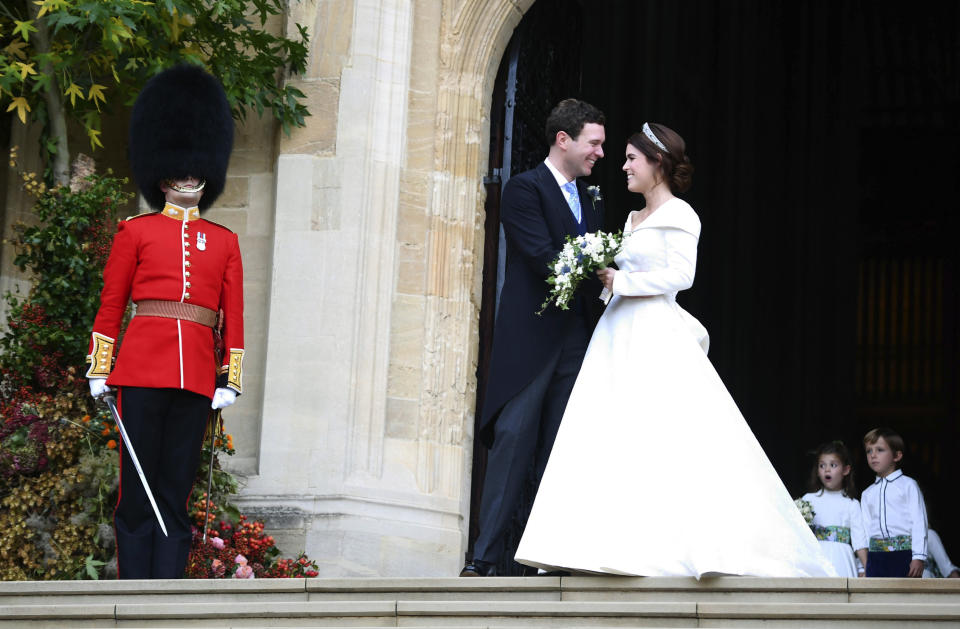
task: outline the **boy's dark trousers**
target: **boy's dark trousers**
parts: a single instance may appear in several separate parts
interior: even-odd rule
[[[907,550],[891,551],[887,552],[869,551],[866,569],[866,577],[897,577],[904,578],[908,576],[910,565],[912,558],[912,550]]]

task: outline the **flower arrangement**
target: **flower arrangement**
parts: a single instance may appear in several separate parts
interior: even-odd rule
[[[564,246],[552,264],[553,273],[545,280],[551,287],[546,299],[537,314],[542,314],[552,303],[562,310],[568,310],[570,301],[579,283],[591,273],[609,265],[622,248],[623,238],[622,232],[612,233],[598,231],[575,237],[568,236]]]
[[[286,578],[318,576],[317,564],[301,552],[296,559],[277,559],[280,553],[272,536],[265,535],[263,522],[250,522],[245,515],[239,515],[236,524],[227,519],[218,519],[217,512],[225,513],[213,504],[208,514],[206,494],[191,504],[191,516],[194,520],[193,539],[185,576],[189,578]],[[208,522],[208,538],[204,543],[201,532],[205,518]]]
[[[795,504],[800,512],[805,521],[808,525],[812,523],[815,516],[815,512],[810,502],[802,499],[795,500]]]

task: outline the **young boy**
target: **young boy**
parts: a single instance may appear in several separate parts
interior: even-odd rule
[[[866,577],[922,577],[927,555],[927,521],[924,500],[916,481],[904,475],[899,468],[904,452],[904,440],[890,428],[877,428],[867,433],[863,440],[869,466],[877,475],[875,482],[862,493],[861,506],[870,537]]]

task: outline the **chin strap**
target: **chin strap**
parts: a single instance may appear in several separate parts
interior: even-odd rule
[[[185,185],[181,186],[172,180],[166,180],[166,185],[171,189],[179,193],[183,193],[187,194],[201,192],[205,187],[206,183],[205,179],[201,179],[196,186]]]

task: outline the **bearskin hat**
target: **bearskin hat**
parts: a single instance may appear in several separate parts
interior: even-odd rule
[[[220,82],[200,67],[192,65],[178,65],[156,75],[149,80],[138,96],[132,111],[129,138],[129,157],[133,176],[141,192],[151,207],[161,210],[165,203],[165,195],[158,185],[164,180],[192,176],[206,179],[206,185],[199,204],[200,211],[207,209],[224,190],[227,168],[232,148],[234,125],[229,105]]]

